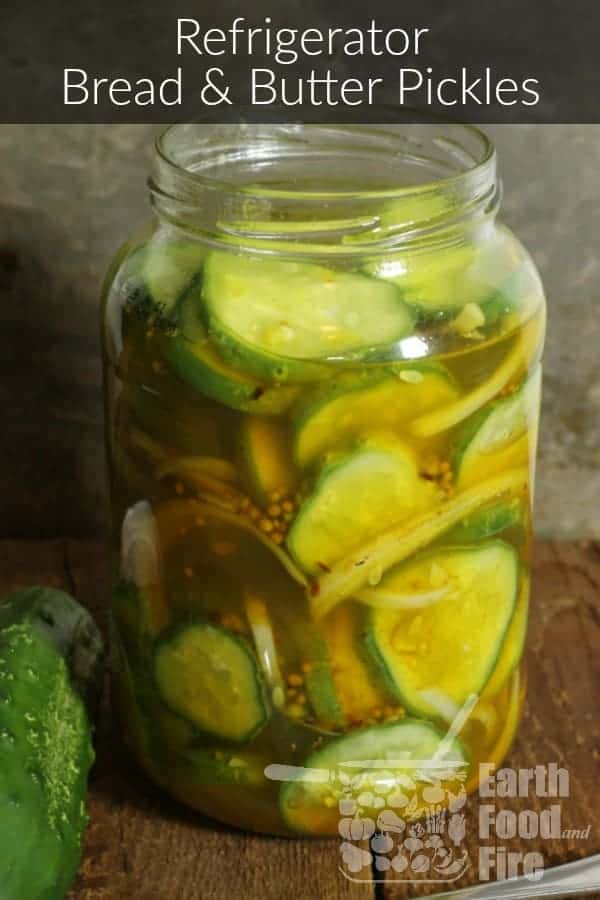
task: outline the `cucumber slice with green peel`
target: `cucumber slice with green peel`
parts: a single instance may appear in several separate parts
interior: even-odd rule
[[[515,265],[507,259],[501,269],[497,262],[498,247],[468,243],[428,252],[407,254],[370,266],[367,272],[396,284],[404,300],[414,311],[418,321],[426,325],[433,322],[449,322],[460,316],[465,307],[476,307],[479,321],[473,320],[473,326],[459,329],[465,333],[493,325],[503,316],[523,307],[525,296],[533,296],[539,291],[539,282],[532,280],[528,267],[507,274]]]
[[[476,244],[459,244],[431,252],[407,253],[397,257],[389,257],[383,261],[367,266],[369,274],[395,284],[401,291],[404,301],[426,315],[456,313],[468,302],[479,302],[490,295],[490,286],[485,284],[468,284],[469,269],[474,265],[480,251]]]
[[[541,368],[539,365],[532,375],[513,393],[487,405],[468,422],[458,440],[454,458],[457,485],[464,486],[474,483],[492,474],[517,465],[527,464],[529,457],[529,433],[537,430],[541,391]]]
[[[400,722],[359,729],[332,740],[310,755],[295,778],[281,787],[280,802],[282,814],[288,826],[297,832],[313,835],[339,834],[341,798],[354,796],[348,790],[348,783],[361,784],[355,792],[365,798],[364,812],[373,812],[368,806],[368,795],[378,794],[407,793],[407,785],[414,785],[415,818],[423,813],[418,800],[420,791],[434,780],[451,781],[470,767],[464,746],[456,739],[448,739],[431,723],[415,719],[406,719]]]
[[[177,240],[149,242],[134,252],[127,262],[125,270],[121,276],[124,280],[122,289],[125,295],[128,309],[146,320],[151,319],[156,326],[167,325],[174,327],[175,323],[174,313],[177,301],[193,280],[198,276],[206,251],[203,245],[198,242]]]
[[[382,573],[430,545],[457,524],[478,509],[501,499],[506,496],[527,497],[529,481],[528,468],[521,467],[503,473],[465,490],[434,508],[402,522],[350,552],[328,572],[313,580],[307,590],[313,617],[317,620],[321,619],[338,604],[346,598],[356,596],[361,589],[370,584],[376,584],[380,581]]]
[[[246,257],[214,252],[206,260],[202,296],[211,333],[220,345],[224,356],[237,366],[259,377],[279,381],[310,381],[321,378],[329,369],[321,361],[338,357],[361,359],[375,348],[391,346],[412,331],[413,319],[395,286],[363,275],[337,271],[312,264]]]
[[[518,311],[521,315],[538,303],[543,295],[538,275],[527,254],[516,250],[513,236],[503,229],[497,232],[494,240],[455,243],[444,248],[426,249],[387,258],[381,262],[372,263],[365,269],[368,273],[396,284],[405,302],[413,308],[420,322],[426,324],[432,321],[449,321],[459,316],[467,305],[479,306],[481,322],[474,327],[489,328],[505,315]]]
[[[295,490],[298,478],[292,459],[287,432],[284,426],[278,423],[257,417],[246,417],[241,428],[241,450],[253,492],[258,500],[264,504],[273,493],[289,494]]]
[[[496,665],[483,693],[485,697],[495,696],[505,685],[522,658],[526,638],[529,607],[529,598],[530,584],[529,579],[526,575],[522,580],[522,584],[517,603]]]
[[[258,415],[277,415],[287,410],[298,394],[298,388],[291,385],[264,384],[250,376],[235,369],[224,360],[216,350],[198,317],[193,292],[188,292],[179,306],[179,328],[177,334],[165,340],[164,356],[177,375],[185,382],[201,393],[233,409]]]
[[[444,535],[443,539],[444,543],[466,544],[491,537],[512,528],[524,528],[526,520],[526,515],[524,505],[517,497],[491,505],[479,510],[461,522]]]
[[[438,603],[415,610],[371,609],[366,637],[366,646],[389,689],[408,709],[418,715],[446,717],[444,711],[461,707],[470,696],[481,693],[493,672],[515,607],[519,580],[519,562],[514,548],[501,541],[491,541],[484,544],[436,551],[390,571],[381,582],[381,589],[406,594],[421,590],[448,587],[449,591]]]
[[[207,622],[197,621],[181,625],[157,643],[154,655],[154,676],[158,691],[168,708],[199,730],[227,741],[244,742],[255,736],[266,723],[269,713],[263,681],[255,658],[245,642],[225,629]]]
[[[399,443],[389,448],[364,445],[340,460],[327,465],[320,474],[312,492],[303,502],[287,536],[288,549],[301,568],[312,574],[326,572],[354,548],[366,542],[370,537],[435,503],[436,489],[432,484],[419,476],[415,456],[409,448]]]
[[[390,702],[391,696],[379,685],[376,672],[365,655],[362,645],[362,631],[364,623],[364,612],[354,603],[346,603],[341,605],[323,620],[322,629],[328,646],[333,678],[337,695],[347,721],[356,724],[375,717],[377,712]]]
[[[336,682],[333,675],[331,661],[328,654],[327,646],[323,644],[317,653],[313,653],[314,658],[304,680],[306,694],[316,721],[321,729],[332,731],[345,727],[348,721],[337,691]],[[315,645],[314,650],[318,650]]]
[[[457,399],[458,389],[449,373],[443,367],[429,364],[413,364],[355,374],[344,375],[313,393],[294,410],[294,456],[300,466],[305,467],[327,451],[347,445],[361,435],[377,429],[395,431],[406,422],[420,414]]]

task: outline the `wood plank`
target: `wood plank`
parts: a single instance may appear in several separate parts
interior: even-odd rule
[[[548,542],[537,545],[533,569],[533,587],[527,650],[528,693],[524,716],[518,737],[506,761],[506,765],[521,770],[555,762],[569,771],[570,795],[564,799],[524,798],[496,800],[496,809],[529,810],[539,811],[555,803],[560,804],[563,829],[590,827],[588,838],[533,839],[481,840],[478,836],[479,805],[495,801],[471,796],[466,809],[466,845],[472,868],[452,887],[463,887],[478,882],[478,854],[480,845],[496,845],[510,851],[540,851],[546,867],[600,852],[600,811],[597,804],[597,789],[600,772],[600,735],[598,709],[600,689],[600,546],[593,542]],[[408,885],[395,882],[388,876],[385,882],[383,896],[388,900],[403,900],[449,889],[449,885]]]

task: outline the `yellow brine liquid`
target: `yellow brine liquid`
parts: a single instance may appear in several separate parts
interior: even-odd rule
[[[109,434],[115,542],[114,633],[115,697],[126,744],[149,776],[182,801],[224,822],[271,833],[337,835],[341,798],[358,785],[363,797],[383,780],[412,788],[410,817],[423,815],[423,789],[434,784],[475,789],[479,762],[501,763],[518,726],[524,687],[521,660],[526,631],[530,573],[531,499],[539,404],[544,317],[542,292],[532,263],[507,231],[483,241],[461,240],[439,248],[365,256],[356,264],[285,254],[285,234],[277,257],[232,245],[217,248],[169,230],[132,251],[119,266],[106,300]]]

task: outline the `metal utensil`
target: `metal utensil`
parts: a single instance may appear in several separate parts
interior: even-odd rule
[[[600,854],[595,854],[586,858],[547,869],[539,881],[533,881],[523,876],[499,882],[494,882],[428,896],[427,900],[474,900],[529,900],[539,897],[563,897],[574,896],[581,897],[600,890]]]

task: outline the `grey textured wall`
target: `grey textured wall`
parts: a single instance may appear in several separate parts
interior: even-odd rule
[[[144,183],[154,130],[151,126],[0,126],[0,398],[3,434],[0,443],[0,535],[94,534],[102,530],[106,517],[97,303],[103,271],[113,251],[148,210]],[[497,143],[505,189],[503,219],[516,230],[537,261],[547,288],[550,315],[546,359],[544,407],[537,492],[538,533],[559,536],[600,536],[600,325],[595,307],[600,300],[600,126],[497,126],[487,128]]]

